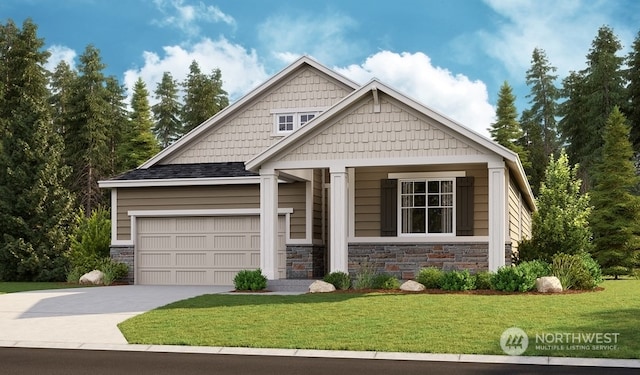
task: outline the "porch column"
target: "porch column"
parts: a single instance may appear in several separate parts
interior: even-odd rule
[[[275,280],[279,278],[278,271],[278,173],[273,169],[264,170],[260,169],[260,266],[263,273],[269,280]]]
[[[505,265],[505,246],[507,222],[506,221],[507,217],[506,202],[507,198],[506,191],[506,181],[505,166],[504,162],[498,162],[496,163],[489,163],[488,170],[488,186],[489,194],[488,198],[489,222],[489,233],[488,266],[490,271],[495,271],[500,267]]]
[[[330,170],[330,181],[331,185],[330,198],[330,259],[330,272],[339,271],[348,273],[348,243],[347,239],[348,233],[348,176],[345,167],[332,167]]]

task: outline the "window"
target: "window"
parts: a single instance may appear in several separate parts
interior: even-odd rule
[[[418,180],[400,180],[399,209],[399,225],[401,234],[454,234],[454,199],[455,179],[422,179]]]
[[[276,124],[276,133],[281,134],[289,133],[301,127],[314,118],[317,114],[317,112],[305,112],[303,113],[282,113],[276,114],[275,118]]]

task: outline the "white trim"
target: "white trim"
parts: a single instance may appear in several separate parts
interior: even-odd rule
[[[419,237],[359,237],[349,236],[348,241],[350,244],[361,243],[373,243],[377,244],[382,243],[457,243],[489,243],[489,236],[455,236],[451,237],[447,236],[439,236],[427,237],[423,236]]]
[[[305,223],[306,227],[305,236],[304,240],[308,242],[312,240],[313,234],[313,183],[314,185],[313,177],[312,173],[312,180],[306,182],[306,201],[305,208],[306,212]]]
[[[439,172],[419,172],[397,173],[388,173],[388,179],[416,179],[423,178],[427,179],[440,178],[449,178],[466,177],[466,171],[443,171]]]
[[[248,208],[246,209],[203,209],[181,210],[136,210],[128,211],[128,216],[141,217],[166,217],[177,216],[181,217],[188,216],[225,216],[260,215],[260,208]],[[293,208],[278,208],[278,215],[289,214],[293,213]]]
[[[118,225],[117,221],[118,213],[118,208],[117,189],[112,189],[111,192],[111,243],[113,244],[118,242],[118,237],[117,233]]]
[[[289,114],[289,113],[293,114],[298,113],[302,114],[309,113],[317,113],[322,112],[328,109],[328,107],[303,107],[301,108],[292,108],[272,109],[270,110],[270,114]]]
[[[132,246],[134,245],[134,241],[132,240],[121,240],[113,241],[112,239],[110,246],[116,247],[125,246]]]
[[[330,263],[329,272],[333,272],[337,271],[348,272],[348,208],[349,204],[348,199],[348,178],[346,169],[339,168],[333,169],[330,169],[331,186],[330,199],[330,214],[329,265]]]
[[[348,237],[355,236],[355,185],[356,175],[355,168],[347,168],[348,188],[348,199],[349,203],[348,208]]]
[[[429,178],[425,177],[398,179],[397,198],[397,236],[403,238],[441,237],[455,237],[457,232],[457,203],[456,199],[457,193],[457,186],[455,176],[445,177],[434,176]],[[429,207],[428,202],[428,181],[443,181],[451,181],[453,185],[452,192],[452,198],[453,202],[452,209],[452,231],[445,233],[432,233],[428,232],[428,211]],[[402,188],[401,184],[404,182],[425,182],[425,232],[413,233],[402,233]]]
[[[489,234],[489,244],[488,265],[489,271],[497,271],[498,268],[505,265],[505,243],[507,242],[508,230],[508,192],[506,191],[508,182],[505,171],[506,167],[503,163],[502,167],[495,165],[489,168],[488,181],[488,204],[489,210],[488,214]]]

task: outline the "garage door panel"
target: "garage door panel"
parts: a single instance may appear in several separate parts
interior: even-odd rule
[[[233,279],[238,271],[245,269],[255,269],[260,267],[260,218],[255,216],[186,217],[172,218],[161,218],[145,217],[137,220],[136,265],[137,283],[142,284],[215,285],[233,285]],[[278,225],[282,230],[278,237],[278,257],[280,278],[285,276],[285,218],[280,216]]]

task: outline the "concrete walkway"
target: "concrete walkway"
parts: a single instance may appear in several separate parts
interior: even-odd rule
[[[227,292],[233,287],[191,286],[136,286],[97,287],[38,291],[6,294],[0,295],[0,342],[42,342],[51,343],[128,344],[117,327],[120,322],[155,308],[177,301],[205,294]]]

